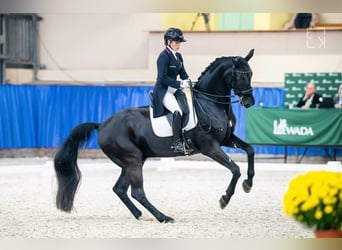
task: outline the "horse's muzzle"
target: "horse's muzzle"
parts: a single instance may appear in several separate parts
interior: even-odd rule
[[[240,100],[242,105],[246,108],[248,108],[254,105],[255,103],[254,97],[251,95],[247,95],[249,96],[242,96]]]

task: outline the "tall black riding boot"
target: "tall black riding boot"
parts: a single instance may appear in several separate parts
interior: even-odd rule
[[[173,113],[173,121],[172,125],[173,137],[173,142],[171,146],[175,153],[185,153],[183,144],[180,138],[181,122],[182,117],[180,113],[180,112],[177,111]]]

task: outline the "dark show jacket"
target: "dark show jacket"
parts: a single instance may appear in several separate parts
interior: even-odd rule
[[[322,98],[320,97],[322,96],[316,93],[314,93],[311,105],[310,104],[310,108],[315,108],[319,106],[316,104],[320,104],[320,102],[319,98]],[[298,104],[297,102],[297,107],[301,107],[305,105],[306,101],[307,100],[303,100],[304,96],[299,100]]]
[[[176,52],[177,60],[176,59],[168,47],[166,47],[159,55],[157,61],[157,70],[158,72],[157,77],[157,81],[154,87],[153,92],[153,110],[154,112],[153,117],[159,117],[164,115],[165,109],[163,105],[163,100],[164,96],[167,91],[168,87],[172,87],[176,89],[180,89],[180,81],[176,81],[178,74],[183,81],[189,78],[189,77],[184,67],[183,63],[183,59],[181,54]]]

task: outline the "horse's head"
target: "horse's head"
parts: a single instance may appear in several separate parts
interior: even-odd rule
[[[255,102],[253,94],[253,89],[251,86],[252,71],[248,64],[249,59],[253,56],[254,52],[253,48],[248,54],[246,57],[235,57],[233,58],[233,62],[234,66],[232,70],[232,76],[230,80],[231,82],[231,86],[234,90],[235,94],[239,96],[240,102],[245,108],[248,108],[254,105]]]
[[[248,64],[249,59],[253,56],[254,50],[251,50],[246,57],[222,57],[218,58],[208,66],[198,79],[198,83],[195,88],[200,91],[208,93],[213,99],[219,99],[218,103],[219,102],[224,103],[230,103],[230,92],[232,88],[238,97],[239,96],[240,103],[247,108],[253,106],[254,104],[253,90],[251,86],[252,71]],[[222,100],[222,98],[229,98],[228,102]]]

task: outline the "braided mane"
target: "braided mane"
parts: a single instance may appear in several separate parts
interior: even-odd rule
[[[217,66],[221,64],[222,62],[232,58],[233,57],[228,57],[222,56],[217,58],[207,66],[201,74],[199,78],[198,79],[199,82],[203,76],[209,72],[210,73],[214,70],[215,70]]]

